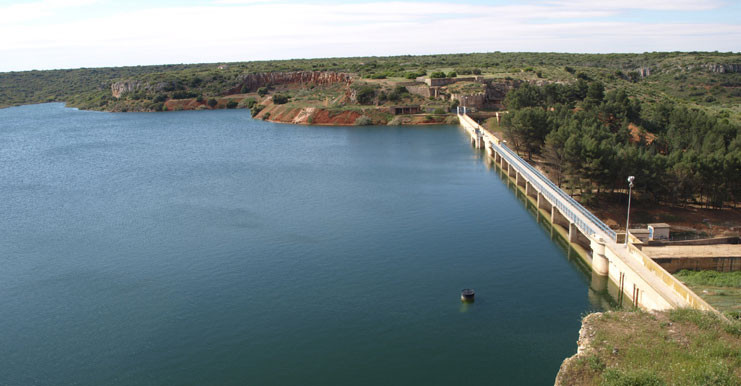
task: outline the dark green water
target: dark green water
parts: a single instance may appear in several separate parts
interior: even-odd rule
[[[588,297],[589,275],[571,260],[492,169],[488,169],[459,127],[305,127],[253,121],[246,111],[184,112],[153,114],[84,112],[49,104],[0,110],[0,385],[487,385],[551,385],[562,360],[575,352],[581,315],[593,309]],[[458,298],[464,286],[477,289],[477,303],[464,308]]]

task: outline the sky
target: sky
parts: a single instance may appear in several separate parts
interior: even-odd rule
[[[741,0],[537,0],[525,1],[503,0],[462,0],[453,2],[404,0],[397,1],[367,0],[337,2],[317,0],[148,0],[28,0],[22,1],[0,0],[0,71],[161,64],[226,62],[276,59],[482,52],[562,52],[589,53],[675,51],[704,51],[739,52],[741,48]]]

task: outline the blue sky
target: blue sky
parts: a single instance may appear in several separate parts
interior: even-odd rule
[[[741,0],[568,0],[496,1],[466,0],[457,2],[406,0],[391,1],[363,0],[341,2],[302,0],[191,0],[170,1],[58,0],[34,0],[16,1],[0,0],[0,71],[133,65],[260,60],[297,58],[505,51],[594,52],[700,51],[740,51],[741,44]]]

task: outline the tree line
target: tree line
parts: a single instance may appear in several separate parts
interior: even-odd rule
[[[730,203],[735,206],[741,195],[741,128],[729,121],[727,111],[715,114],[667,101],[653,103],[640,101],[620,89],[606,91],[602,83],[581,79],[571,84],[549,84],[541,86],[526,84],[508,94],[504,102],[510,113],[503,116],[502,127],[511,147],[531,159],[534,154],[542,156],[554,181],[573,192],[578,190],[586,202],[590,201],[602,192],[628,189],[626,179],[630,174],[636,177],[635,190],[655,201],[673,205],[702,204],[707,207],[720,208]]]

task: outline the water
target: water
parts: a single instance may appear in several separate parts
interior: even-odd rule
[[[575,352],[581,315],[597,307],[589,302],[589,277],[560,247],[470,145],[464,131],[454,126],[414,127],[310,127],[275,124],[252,120],[245,110],[151,114],[83,112],[52,103],[0,110],[0,385],[348,385],[424,385],[552,384],[561,361]],[[465,286],[477,289],[477,303],[463,307],[458,295]]]

